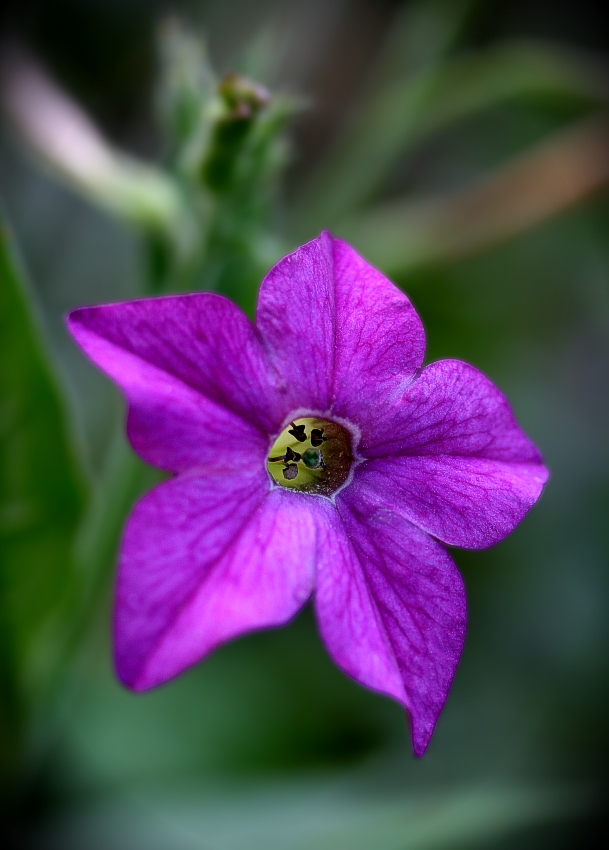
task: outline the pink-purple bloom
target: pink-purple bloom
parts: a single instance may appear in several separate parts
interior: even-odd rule
[[[247,631],[284,624],[313,596],[321,635],[334,662],[359,683],[397,699],[410,714],[414,752],[425,752],[454,675],[466,632],[466,603],[462,579],[443,543],[477,550],[494,544],[510,533],[538,498],[548,475],[537,449],[517,425],[505,397],[477,369],[454,359],[422,367],[425,345],[422,323],[405,295],[343,242],[326,233],[280,261],[262,282],[255,325],[226,298],[206,292],[77,309],[68,317],[70,331],[89,357],[121,387],[129,403],[127,432],[134,449],[145,461],[174,474],[139,501],[128,520],[121,547],[114,624],[116,670],[121,681],[138,692],[161,684],[195,663],[220,644]]]

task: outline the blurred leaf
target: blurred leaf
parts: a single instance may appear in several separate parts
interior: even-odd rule
[[[199,137],[205,132],[206,110],[208,103],[215,98],[217,83],[203,43],[194,33],[188,31],[178,19],[171,17],[161,24],[158,38],[161,68],[158,98],[160,115],[169,143],[169,161],[179,165],[179,160],[193,143],[198,150],[202,141]]]
[[[3,343],[3,366],[0,376],[0,632],[1,706],[2,764],[8,772],[18,754],[25,725],[32,707],[53,679],[68,636],[71,609],[78,579],[72,557],[73,538],[82,512],[84,500],[83,480],[70,447],[69,425],[63,395],[19,269],[14,260],[9,233],[4,226],[0,230],[0,333]]]
[[[39,835],[36,847],[75,850],[85,846],[91,850],[145,850],[243,850],[445,850],[486,846],[531,825],[567,821],[582,815],[590,808],[591,793],[580,787],[478,787],[447,793],[409,795],[384,786],[376,793],[352,776],[332,781],[318,779],[314,784],[290,779],[279,785],[246,789],[184,789],[179,796],[164,797],[155,793],[129,801],[124,798],[93,806],[58,824],[46,835]]]
[[[523,43],[503,45],[454,59],[392,81],[365,104],[352,124],[345,132],[304,192],[300,203],[304,211],[299,222],[306,232],[336,225],[347,215],[351,215],[377,192],[398,158],[443,128],[476,112],[506,101],[539,98],[595,105],[609,101],[609,72],[602,63],[567,50],[548,46]]]
[[[89,502],[79,527],[74,546],[74,556],[78,564],[82,565],[83,577],[80,597],[77,608],[72,612],[72,637],[70,648],[76,651],[83,638],[98,625],[97,617],[102,606],[104,617],[104,630],[107,630],[107,605],[100,605],[100,599],[106,602],[116,559],[119,539],[127,517],[135,502],[141,495],[167,477],[165,473],[144,463],[133,451],[127,440],[122,417],[114,431],[110,445],[104,459],[104,466],[99,480],[93,488]]]
[[[339,232],[356,245],[371,262],[379,265],[389,274],[405,274],[423,266],[435,266],[454,261],[487,249],[537,225],[609,184],[609,123],[606,118],[587,121],[565,132],[557,134],[474,185],[443,197],[393,201],[363,213],[351,222],[345,222]]]
[[[390,80],[413,71],[418,67],[435,62],[454,47],[480,0],[416,0],[405,5],[404,9],[397,15],[390,29],[389,40],[375,74],[377,81]]]
[[[94,203],[123,219],[146,230],[172,232],[183,213],[183,201],[176,183],[161,171],[115,149],[104,139],[96,126],[74,101],[53,82],[29,57],[17,52],[9,53],[0,67],[0,103],[13,125],[33,151],[50,170],[71,188],[80,192]]]

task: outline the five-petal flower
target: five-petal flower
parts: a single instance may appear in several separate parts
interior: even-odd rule
[[[262,283],[255,326],[227,299],[209,292],[76,309],[67,320],[73,336],[92,360],[120,385],[129,403],[127,435],[143,460],[175,474],[138,502],[126,526],[121,549],[115,608],[115,655],[118,677],[135,691],[154,687],[177,675],[226,640],[250,630],[283,624],[292,618],[313,593],[322,638],[335,662],[359,683],[397,699],[410,713],[414,753],[424,753],[451,684],[464,640],[467,610],[462,579],[442,543],[474,549],[492,545],[510,532],[538,498],[548,475],[537,449],[520,430],[504,397],[480,372],[460,361],[442,361],[421,369],[425,345],[423,327],[407,297],[345,244],[325,233],[279,262]]]

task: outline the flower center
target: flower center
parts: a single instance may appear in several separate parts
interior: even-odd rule
[[[274,443],[267,462],[267,468],[275,482],[287,488],[318,495],[329,496],[342,486],[347,480],[353,460],[350,435],[347,430],[334,422],[313,417],[294,419],[282,432]]]

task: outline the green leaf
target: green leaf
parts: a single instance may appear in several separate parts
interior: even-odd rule
[[[606,154],[609,138],[609,123],[603,118],[582,122],[565,132],[557,133],[489,175],[459,191],[443,196],[395,200],[362,213],[351,222],[344,221],[340,234],[355,244],[371,262],[379,265],[390,275],[411,274],[422,267],[450,263],[481,252],[518,235],[582,201],[609,184],[609,165]]]
[[[136,804],[125,797],[108,799],[56,822],[38,846],[85,847],[98,850],[108,847],[133,850],[154,847],[171,847],[177,850],[242,850],[371,850],[445,850],[494,846],[496,841],[518,838],[520,830],[541,826],[577,820],[590,810],[593,796],[588,788],[557,786],[506,786],[461,788],[442,792],[413,794],[404,789],[382,785],[375,793],[365,781],[353,776],[336,780],[311,782],[286,779],[280,784],[240,788],[218,786],[196,789],[181,788],[179,794],[140,793]]]
[[[396,79],[370,98],[308,186],[300,203],[305,212],[299,223],[307,234],[322,227],[334,227],[347,215],[351,216],[378,192],[398,158],[448,125],[502,102],[533,99],[551,99],[595,105],[609,100],[609,75],[607,68],[585,56],[539,44],[515,43],[492,48],[445,62]]]
[[[420,67],[436,62],[454,48],[472,18],[476,6],[480,5],[480,0],[416,0],[405,5],[392,23],[387,44],[384,50],[379,64],[374,73],[379,83],[386,82],[402,77]]]
[[[29,148],[56,177],[100,207],[147,232],[172,233],[185,213],[182,194],[176,180],[155,167],[119,151],[104,138],[95,124],[82,109],[29,59],[12,56],[0,95],[3,110],[13,128],[17,130]]]
[[[64,397],[37,319],[32,312],[32,301],[14,257],[10,232],[0,224],[0,336],[4,344],[0,380],[0,729],[1,762],[8,773],[18,758],[32,710],[54,679],[70,629],[70,613],[78,581],[72,554],[74,538],[85,500],[85,488],[71,444]]]
[[[172,17],[161,23],[158,34],[158,46],[160,57],[160,80],[157,100],[161,120],[169,147],[168,160],[174,167],[184,155],[188,156],[188,147],[198,144],[197,136],[205,132],[206,112],[216,95],[217,82],[203,42],[196,34],[187,30],[179,19]]]

